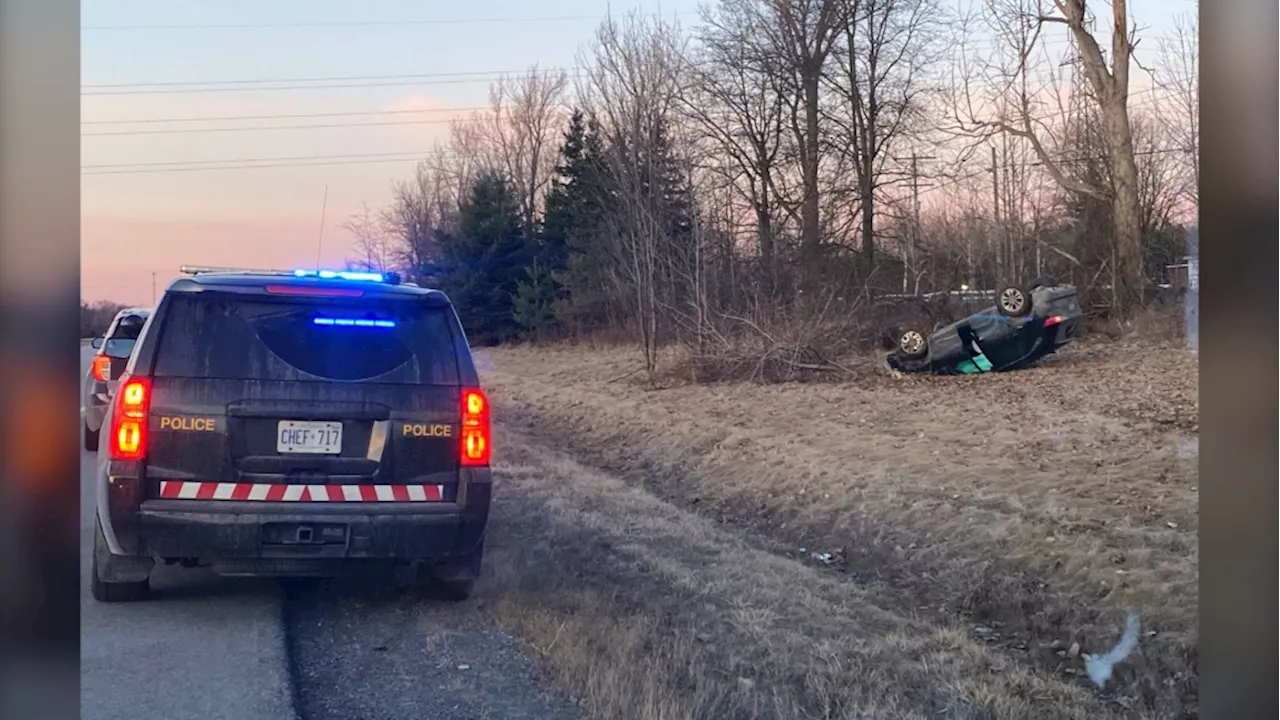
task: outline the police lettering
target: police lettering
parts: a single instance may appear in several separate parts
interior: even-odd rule
[[[402,428],[402,436],[409,437],[428,437],[447,438],[452,437],[453,426],[446,424],[404,424]]]
[[[168,417],[160,417],[160,429],[165,430],[211,432],[216,430],[216,420],[212,418]]]

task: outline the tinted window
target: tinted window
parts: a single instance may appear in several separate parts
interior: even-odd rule
[[[128,358],[130,355],[136,343],[136,339],[122,338],[111,338],[105,341],[103,349],[104,354],[114,358]]]
[[[159,338],[155,371],[158,376],[201,377],[238,379],[372,381],[403,384],[458,384],[458,375],[452,337],[452,313],[448,308],[428,307],[415,301],[343,302],[302,300],[248,299],[209,295],[173,295]]]

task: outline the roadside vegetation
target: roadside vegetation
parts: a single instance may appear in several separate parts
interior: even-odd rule
[[[493,621],[521,636],[549,673],[596,719],[1180,718],[1198,715],[1198,363],[1181,338],[1186,256],[1194,255],[1198,205],[1198,79],[1194,14],[1150,42],[1122,0],[985,0],[961,10],[935,0],[718,0],[694,30],[638,13],[603,21],[574,74],[535,67],[494,84],[489,108],[453,120],[448,140],[394,187],[392,203],[346,219],[351,268],[393,271],[452,296],[494,398],[499,485],[481,600]],[[974,378],[899,377],[887,372],[877,348],[900,325],[949,321],[967,308],[948,294],[1043,277],[1077,286],[1089,336],[1030,370]],[[1142,618],[1140,645],[1101,689],[1085,677],[1084,654],[1107,652],[1119,638],[1129,607]],[[82,335],[101,332],[114,309],[82,306]]]
[[[479,356],[500,427],[499,491],[486,597],[493,620],[519,634],[565,688],[596,718],[1194,718],[1198,708],[1197,359],[1182,348],[1183,259],[1194,254],[1198,133],[1194,18],[1181,18],[1149,63],[1148,90],[1131,81],[1140,30],[1117,42],[1094,28],[1140,27],[1123,3],[990,0],[961,11],[930,0],[784,2],[725,0],[709,5],[695,30],[636,13],[602,22],[575,75],[536,68],[493,85],[490,108],[453,121],[448,142],[396,187],[392,204],[348,219],[352,267],[394,270],[451,294]],[[877,349],[900,325],[945,322],[971,309],[948,294],[1042,277],[1077,285],[1090,337],[1029,371],[977,378],[893,377]],[[1132,607],[1143,621],[1140,645],[1101,689],[1085,678],[1084,655],[1111,649]]]

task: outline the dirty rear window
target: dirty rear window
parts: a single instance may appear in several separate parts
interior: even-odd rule
[[[155,372],[157,376],[233,379],[363,381],[399,384],[457,385],[458,369],[453,347],[451,310],[411,301],[322,301],[310,299],[248,299],[206,296],[172,296],[157,350]]]

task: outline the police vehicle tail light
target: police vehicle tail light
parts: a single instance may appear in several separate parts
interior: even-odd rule
[[[465,467],[480,467],[489,465],[491,457],[491,428],[489,406],[486,394],[478,388],[466,388],[461,392],[462,416],[462,427],[460,441],[460,464]]]
[[[123,378],[117,393],[111,425],[110,457],[114,460],[140,460],[146,455],[148,435],[147,418],[149,412],[151,389],[150,381],[145,378]]]
[[[111,357],[102,354],[94,355],[91,371],[96,381],[106,383],[109,379],[109,375],[111,363]]]
[[[269,285],[265,289],[268,294],[316,297],[360,297],[364,294],[363,290],[348,288],[338,288],[307,286]]]

